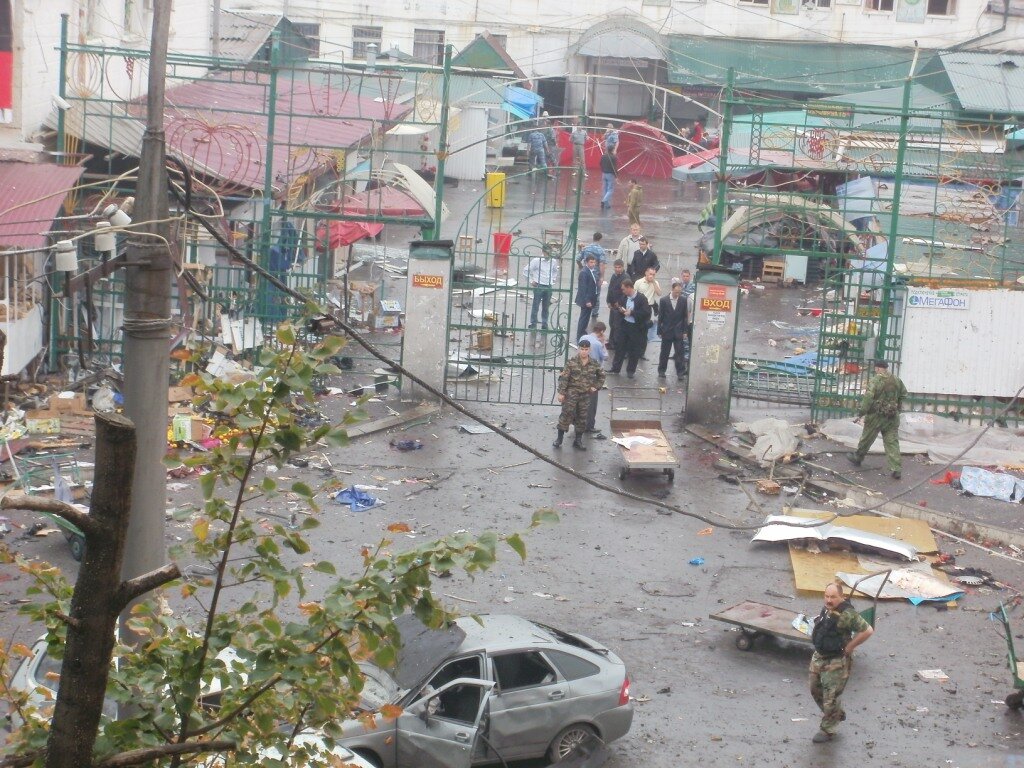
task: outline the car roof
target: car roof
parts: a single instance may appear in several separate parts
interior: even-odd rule
[[[474,618],[469,616],[460,617],[455,624],[466,634],[458,650],[462,653],[485,651],[491,653],[537,645],[554,645],[558,642],[554,635],[545,628],[525,618],[514,615],[479,615],[480,623]]]

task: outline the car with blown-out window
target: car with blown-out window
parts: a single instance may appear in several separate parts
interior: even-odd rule
[[[461,617],[445,629],[431,630],[409,615],[397,621],[403,641],[396,665],[385,670],[367,663],[362,666],[366,676],[360,715],[342,724],[343,734],[337,741],[378,768],[462,768],[485,763],[546,757],[555,764],[565,759],[582,743],[595,736],[607,743],[628,734],[633,716],[629,677],[622,659],[596,640],[512,615]]]

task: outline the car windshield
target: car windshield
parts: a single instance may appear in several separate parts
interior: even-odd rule
[[[360,700],[362,708],[369,711],[377,710],[396,699],[403,692],[392,677],[385,671],[370,663],[363,663],[359,666],[365,677],[364,686],[360,696]]]

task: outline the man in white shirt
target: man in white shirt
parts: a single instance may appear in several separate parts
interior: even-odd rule
[[[543,247],[543,256],[533,257],[523,271],[523,277],[533,290],[531,317],[529,328],[536,328],[537,322],[538,308],[540,308],[542,329],[547,329],[553,288],[558,286],[560,278],[560,268],[557,257],[553,255],[556,248],[546,243]]]
[[[657,315],[659,301],[662,294],[662,290],[659,283],[656,278],[656,271],[654,267],[648,267],[645,271],[644,278],[635,283],[635,287],[637,291],[644,295],[654,314]],[[646,339],[648,343],[652,341],[656,340],[656,330],[653,321],[650,326],[646,330]],[[641,355],[641,359],[646,359],[646,343],[644,349]]]

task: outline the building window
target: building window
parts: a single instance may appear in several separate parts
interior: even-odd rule
[[[809,6],[813,8],[824,9],[828,9],[832,7],[832,0],[808,0],[810,1],[804,5]]]
[[[769,6],[769,0],[740,0],[741,3],[754,5]]]
[[[353,59],[362,60],[366,59],[367,46],[372,43],[376,45],[378,53],[380,53],[382,37],[382,27],[353,26],[353,42],[352,47],[353,55]]]
[[[507,49],[507,35],[503,34],[491,34],[490,37],[503,47]]]
[[[956,13],[956,0],[928,0],[928,7],[927,11],[928,15],[949,16],[954,16]]]
[[[880,12],[892,12],[894,9],[894,0],[865,0],[865,9],[869,11]]]
[[[313,23],[293,23],[293,29],[305,39],[299,43],[303,48],[304,57],[311,59],[320,57],[320,25]]]
[[[439,65],[443,63],[445,40],[445,34],[443,30],[436,30],[414,29],[413,57],[428,64]]]

